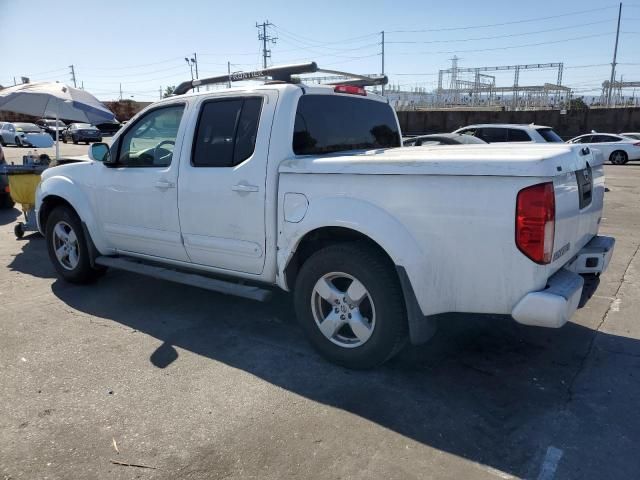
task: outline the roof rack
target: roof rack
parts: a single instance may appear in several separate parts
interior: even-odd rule
[[[373,76],[367,76],[340,71],[320,69],[314,61],[308,63],[287,65],[267,68],[260,70],[235,72],[225,75],[182,82],[178,85],[174,91],[174,95],[180,95],[184,94],[195,87],[214,84],[227,84],[231,82],[253,80],[262,80],[289,83],[300,83],[301,79],[292,75],[320,72],[349,77],[342,81],[329,83],[328,85],[349,85],[365,87],[365,86],[384,85],[388,84],[388,79],[385,75]]]

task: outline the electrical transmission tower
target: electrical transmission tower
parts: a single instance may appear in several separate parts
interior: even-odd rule
[[[70,65],[69,67],[72,80],[75,88],[77,88],[77,84],[75,72],[74,65]]]
[[[259,30],[258,40],[262,42],[263,68],[267,68],[267,59],[271,57],[271,50],[266,47],[268,42],[275,44],[277,40],[277,37],[272,36],[267,33],[267,27],[274,25],[267,20],[261,24],[256,23],[256,26]]]

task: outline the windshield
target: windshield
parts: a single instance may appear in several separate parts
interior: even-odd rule
[[[33,132],[38,133],[42,130],[37,125],[30,123],[16,123],[14,124],[17,131],[18,130],[25,132]]]
[[[536,131],[548,142],[559,143],[563,143],[564,141],[562,139],[553,129],[549,128],[540,128]]]

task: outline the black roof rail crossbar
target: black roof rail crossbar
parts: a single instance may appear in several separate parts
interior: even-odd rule
[[[269,77],[276,81],[292,82],[291,75],[307,73],[314,73],[319,70],[315,62],[308,63],[287,65],[267,68],[261,70],[242,72],[235,72],[230,74],[184,82],[177,86],[173,94],[180,95],[185,93],[195,87],[199,86],[257,79]]]
[[[386,85],[388,82],[388,78],[386,75],[368,76],[333,70],[322,69],[318,69],[317,72],[343,76],[352,78],[329,83],[328,85],[344,85],[359,86],[363,87],[367,86]]]
[[[304,80],[299,78],[292,78],[292,75],[296,75],[320,72],[343,76],[351,78],[330,83],[328,85],[348,85],[366,87],[364,86],[386,85],[389,79],[384,75],[374,76],[368,76],[333,70],[319,69],[315,62],[287,65],[267,68],[261,70],[242,72],[235,72],[230,74],[183,82],[174,89],[174,95],[181,95],[198,86],[228,83],[230,82],[263,79],[270,76],[273,81],[281,81],[291,83],[297,83]]]

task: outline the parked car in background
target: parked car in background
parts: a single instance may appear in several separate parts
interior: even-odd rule
[[[63,132],[68,126],[61,120],[49,119],[40,119],[34,123],[41,128],[47,133],[55,140],[57,130],[59,139],[60,139]]]
[[[102,142],[102,133],[96,126],[86,123],[73,123],[64,131],[62,139],[64,143],[71,141],[75,144],[82,142],[90,143],[91,142]]]
[[[526,142],[533,143],[563,143],[562,139],[551,127],[532,124],[478,124],[460,128],[452,133],[471,135],[477,137],[488,143]]]
[[[623,136],[629,138],[635,139],[636,140],[640,140],[640,132],[627,132],[625,133],[621,133],[618,135]]]
[[[7,175],[0,174],[0,209],[7,208],[11,208],[15,205],[10,195],[8,179]],[[6,164],[6,162],[3,151],[0,145],[0,167]],[[0,128],[2,126],[0,123]]]
[[[36,147],[43,148],[52,146],[53,143],[49,134],[43,131],[39,126],[32,123],[26,123],[20,122],[12,123],[6,122],[0,128],[0,143],[3,146],[11,144],[21,147]]]
[[[640,141],[633,138],[614,134],[598,133],[592,133],[579,136],[572,139],[567,142],[573,144],[583,144],[598,150],[603,154],[604,158],[609,160],[612,164],[619,165],[625,164],[631,160],[640,160]]]
[[[479,144],[486,144],[487,142],[477,137],[470,135],[466,135],[454,133],[442,133],[438,134],[434,134],[424,135],[403,139],[403,146],[423,146],[446,145]]]
[[[108,122],[97,124],[96,126],[100,131],[103,135],[112,135],[116,133],[122,126],[123,125],[119,122],[116,121],[112,122]]]

